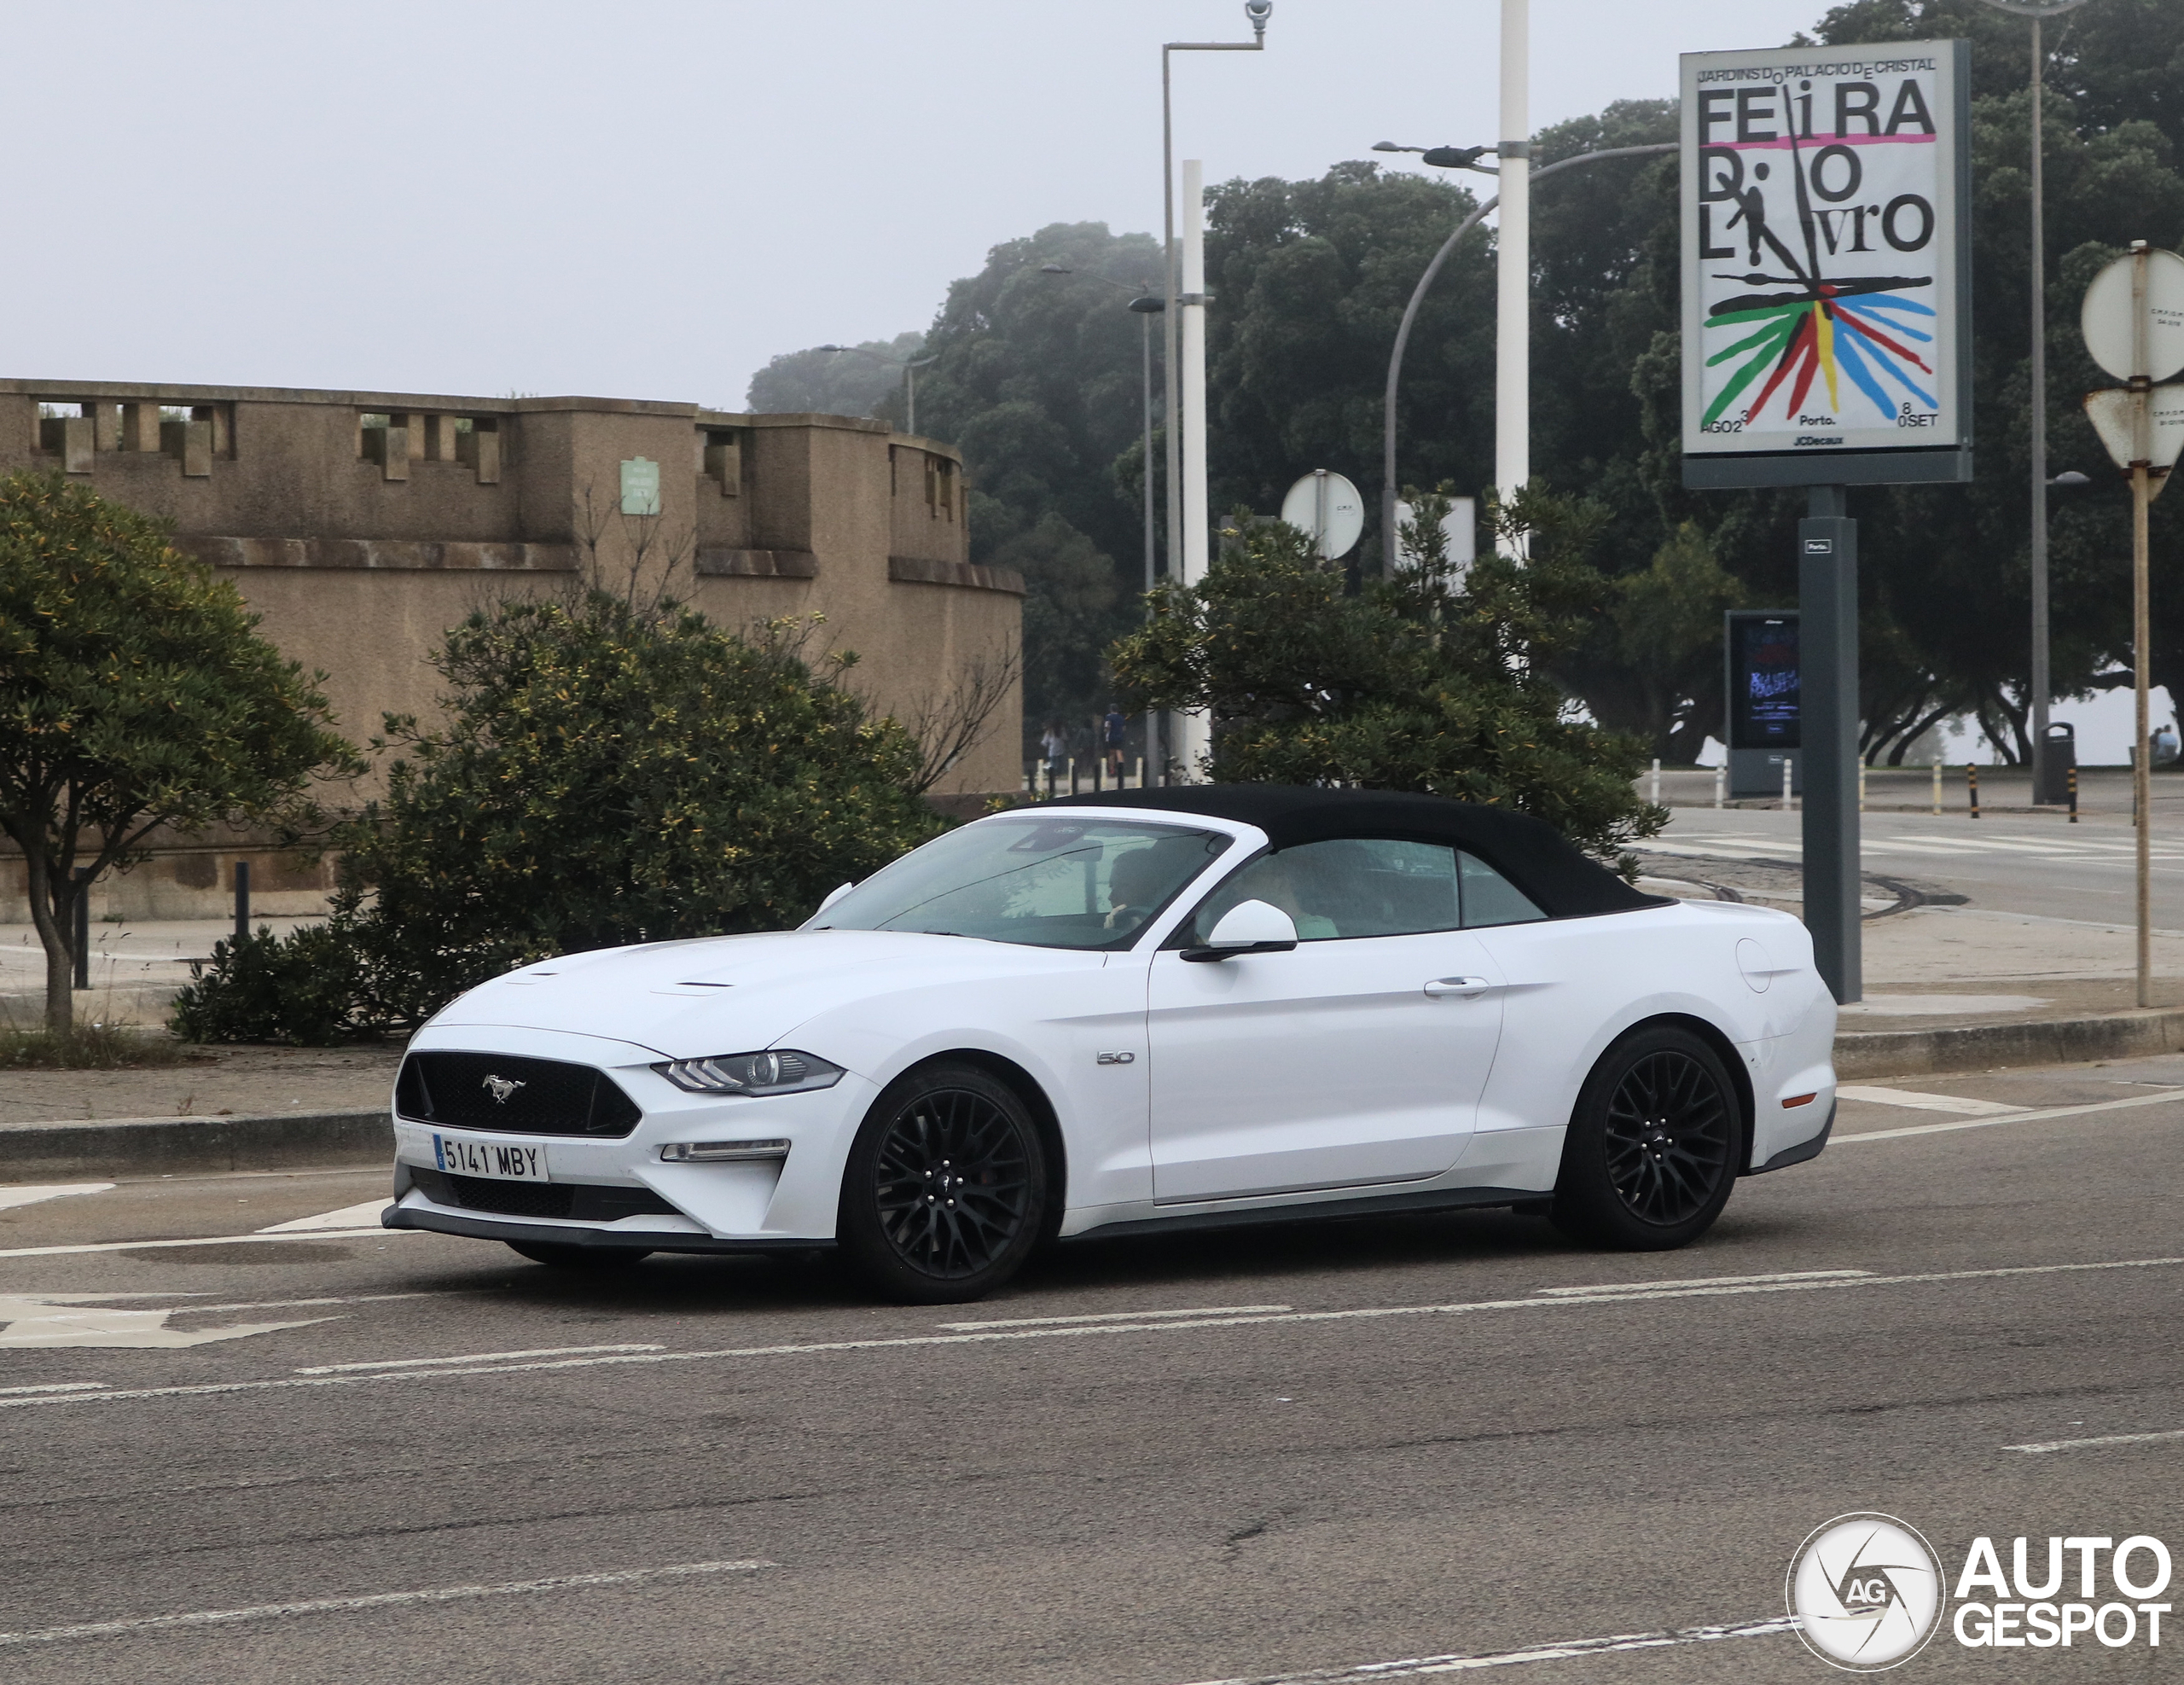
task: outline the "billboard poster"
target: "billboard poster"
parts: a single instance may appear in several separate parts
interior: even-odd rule
[[[1937,42],[1685,55],[1682,61],[1682,421],[1686,485],[1698,486],[1902,483],[1970,479],[1967,44]]]
[[[1728,745],[1732,750],[1786,750],[1800,748],[1800,673],[1798,615],[1794,613],[1732,612],[1728,618],[1729,650]]]

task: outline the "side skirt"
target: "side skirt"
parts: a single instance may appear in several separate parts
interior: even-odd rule
[[[1196,1213],[1181,1216],[1128,1220],[1095,1227],[1066,1237],[1064,1244],[1098,1238],[1146,1235],[1203,1229],[1273,1225],[1336,1218],[1513,1206],[1542,1198],[1541,1191],[1484,1187],[1445,1189]]]

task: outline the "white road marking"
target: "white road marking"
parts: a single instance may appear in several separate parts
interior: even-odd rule
[[[2151,1105],[2178,1103],[2180,1096],[2173,1091],[2073,1106],[2018,1111],[2002,1117],[1984,1117],[1879,1130],[1863,1130],[1833,1136],[1831,1146],[1904,1138],[1909,1136],[2070,1118]]]
[[[136,1388],[61,1397],[0,1398],[0,1409],[214,1395],[616,1366],[646,1365],[968,1345],[1015,1340],[1178,1332],[1498,1311],[1616,1305],[1673,1299],[1946,1283],[1971,1281],[2184,1266],[2184,1257],[2017,1266],[1899,1275],[1775,1280],[1739,1285],[1627,1290],[1594,1294],[1233,1316],[1156,1322],[1103,1322],[920,1335],[889,1336],[760,1346],[565,1358],[464,1368],[453,1367]]]
[[[2115,1435],[2003,1446],[2002,1449],[2023,1453],[2041,1454],[2071,1450],[2170,1441],[2184,1438],[2184,1429]]]
[[[168,1317],[200,1307],[171,1304],[160,1308],[129,1309],[96,1304],[102,1295],[0,1295],[1,1348],[139,1348],[179,1349],[300,1327],[330,1319],[318,1318],[184,1331],[166,1327]]]
[[[103,1381],[82,1381],[13,1386],[0,1388],[0,1396],[6,1396],[69,1392],[97,1390],[110,1385]]]
[[[1364,1664],[1355,1667],[1202,1682],[1200,1685],[1344,1685],[1485,1669],[1571,1659],[1594,1654],[1656,1648],[1794,1632],[1800,1624],[1797,1617],[1783,1616],[1722,1625],[1560,1641],[1524,1649],[1472,1655],[1449,1655]]]
[[[105,1182],[77,1184],[27,1185],[0,1186],[0,1210],[18,1207],[59,1198],[94,1194],[112,1189],[117,1184]]]
[[[117,1252],[350,1238],[383,1240],[425,1231],[386,1229],[375,1227],[351,1230],[284,1233],[258,1233],[212,1237],[58,1245],[0,1250],[0,1258],[70,1255]]]
[[[257,1233],[274,1235],[330,1229],[350,1230],[377,1227],[380,1216],[390,1202],[385,1199],[378,1199],[326,1213],[292,1220],[266,1227]]]
[[[472,1584],[111,1621],[0,1635],[0,1648],[66,1642],[182,1629],[192,1629],[332,1613],[645,1583],[677,1578],[751,1572],[779,1566],[764,1559],[692,1563],[653,1568],[564,1576],[499,1584]]]
[[[311,1375],[397,1369],[461,1363],[480,1363],[497,1361],[606,1353],[660,1351],[665,1348],[659,1343],[630,1343],[573,1347],[532,1349],[493,1353],[369,1361],[298,1368],[294,1374]]]
[[[1033,1317],[991,1321],[946,1322],[936,1325],[945,1329],[967,1331],[1021,1327],[1090,1323],[1126,1319],[1136,1321],[1182,1317],[1256,1314],[1288,1311],[1293,1308],[1286,1304],[1143,1311],[1120,1311],[1102,1314]]]
[[[2034,1108],[2022,1106],[1875,1086],[1843,1085],[1836,1089],[1839,1098],[1919,1109],[1985,1117],[2021,1113]]]
[[[1606,1295],[1637,1292],[1652,1292],[1671,1288],[1716,1287],[1814,1280],[1842,1279],[1868,1276],[1872,1272],[1858,1270],[1833,1270],[1656,1281],[1640,1281],[1571,1287],[1545,1287],[1536,1290],[1541,1293],[1557,1296]]]

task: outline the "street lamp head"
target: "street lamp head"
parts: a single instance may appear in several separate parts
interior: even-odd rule
[[[1371,149],[1377,152],[1393,153],[1421,153],[1426,149],[1419,147],[1407,146],[1388,141],[1373,143]]]
[[[1461,148],[1443,146],[1429,148],[1423,151],[1421,161],[1431,166],[1441,168],[1478,169],[1478,160],[1482,154],[1495,149],[1488,146]]]
[[[2066,470],[2051,479],[2049,485],[2060,487],[2076,487],[2086,485],[2092,483],[2088,476],[2077,470]]]
[[[1263,36],[1273,9],[1273,0],[1246,0],[1245,9],[1247,19],[1254,29],[1256,39],[1263,43]]]
[[[2042,19],[2058,15],[2085,3],[2085,0],[1984,0],[1985,3],[2002,10],[2036,19]]]
[[[1072,268],[1058,264],[1049,263],[1041,266],[1040,273],[1050,275],[1067,275],[1074,273]]]
[[[1147,315],[1165,312],[1166,300],[1159,295],[1147,295],[1132,299],[1128,304],[1127,308],[1133,312]]]
[[[830,353],[836,353],[846,351],[849,347],[835,344],[823,344],[814,348],[818,352]]]

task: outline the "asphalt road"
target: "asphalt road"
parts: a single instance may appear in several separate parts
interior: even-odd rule
[[[1995,814],[1974,822],[1965,813],[1868,812],[1862,816],[1862,863],[1865,873],[1904,878],[1964,894],[1979,909],[2101,924],[2129,926],[2135,919],[2135,840],[2126,814],[2087,814],[2077,826],[2053,813]],[[1664,861],[1763,860],[1796,866],[1802,859],[1801,813],[1778,810],[1673,808],[1670,825],[1642,847]],[[2184,815],[2167,830],[2159,815],[2151,846],[2154,926],[2164,930],[2184,930]]]
[[[1193,1682],[1268,1676],[1780,1618],[1792,1549],[1840,1512],[1879,1509],[1920,1528],[1954,1573],[1973,1536],[2154,1534],[2184,1555],[2183,1437],[2030,1453],[2011,1446],[2184,1430],[2175,1330],[2184,1291],[2175,1179],[2184,1059],[1892,1085],[1981,1107],[2100,1107],[2058,1118],[1855,1101],[1817,1164],[1743,1183],[1713,1235],[1683,1253],[1609,1256],[1571,1249],[1542,1222],[1497,1212],[1076,1246],[985,1305],[928,1310],[877,1306],[822,1264],[657,1258],[619,1278],[569,1278],[478,1241],[332,1228],[323,1238],[231,1239],[373,1200],[373,1173],[169,1177],[0,1207],[0,1675],[13,1685],[54,1682],[582,1681]],[[1819,1680],[1829,1673],[1779,1625],[1745,1636],[1513,1663],[1531,1682]],[[1960,1651],[1946,1633],[1897,1676],[2152,1677],[2164,1651]]]

